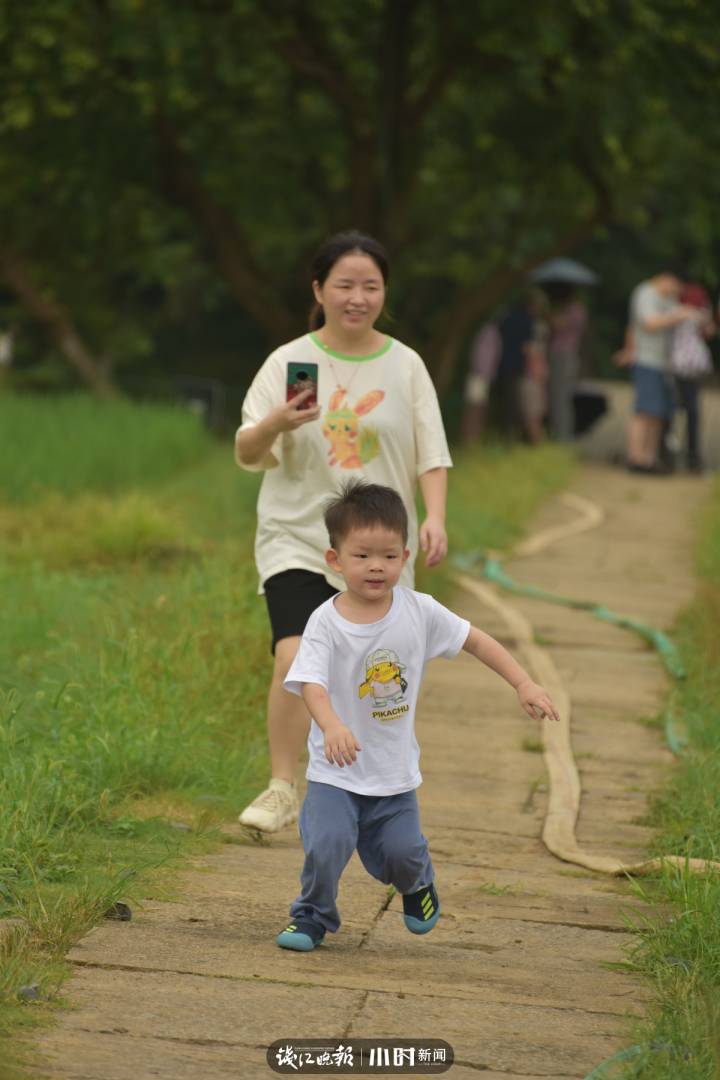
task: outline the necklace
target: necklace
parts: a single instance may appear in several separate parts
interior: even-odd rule
[[[342,392],[345,396],[349,397],[349,393],[350,387],[360,367],[358,363],[350,378],[347,382],[347,386],[343,386],[338,378],[335,368],[330,357],[326,355],[338,392]]]
[[[346,396],[349,396],[350,387],[357,373],[361,366],[361,361],[355,362],[355,368],[346,386],[341,383],[339,379],[333,363],[329,353],[329,346],[325,345],[316,335],[312,337],[314,341],[324,353],[331,371],[338,393],[342,393]]]

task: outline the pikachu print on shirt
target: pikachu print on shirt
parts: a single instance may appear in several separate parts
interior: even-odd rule
[[[376,649],[367,656],[365,663],[365,679],[359,686],[358,695],[362,699],[370,695],[373,704],[378,707],[372,711],[373,718],[385,722],[407,713],[409,708],[404,695],[409,685],[403,676],[406,666],[402,664],[397,653],[389,649]]]
[[[377,430],[371,426],[360,422],[360,418],[368,414],[382,402],[386,393],[381,390],[372,390],[360,398],[354,405],[350,404],[344,389],[339,389],[331,395],[326,413],[323,418],[323,435],[329,441],[328,458],[330,465],[346,469],[358,469],[373,460],[380,453],[380,440]]]

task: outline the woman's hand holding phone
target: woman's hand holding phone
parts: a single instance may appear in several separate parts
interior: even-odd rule
[[[316,420],[320,417],[321,410],[319,406],[302,409],[303,403],[316,392],[311,388],[302,391],[288,402],[272,411],[267,419],[277,434],[293,431],[307,423]]]
[[[321,412],[320,406],[303,409],[302,405],[308,396],[315,392],[311,388],[298,394],[290,401],[272,410],[258,424],[238,432],[236,439],[236,454],[238,461],[250,465],[260,463],[271,450],[275,440],[280,434],[293,431],[304,424],[318,419]]]

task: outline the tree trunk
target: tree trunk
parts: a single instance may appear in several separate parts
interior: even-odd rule
[[[11,252],[6,248],[0,254],[0,272],[32,316],[43,325],[70,365],[94,394],[100,399],[107,400],[118,397],[119,393],[109,376],[107,363],[97,356],[82,338],[70,315],[60,303],[46,295],[33,279],[31,273],[21,257],[15,252]]]
[[[172,197],[191,217],[208,244],[218,266],[239,303],[266,331],[271,342],[278,344],[302,333],[301,320],[296,317],[257,264],[237,220],[229,210],[218,203],[204,185],[194,162],[182,146],[175,125],[162,109],[157,110],[155,128],[161,149],[167,186]]]
[[[380,175],[378,179],[380,211],[379,224],[385,244],[392,250],[402,227],[395,214],[398,192],[403,188],[411,161],[410,144],[417,139],[418,129],[410,131],[406,122],[407,105],[406,96],[409,56],[412,45],[412,23],[414,11],[414,0],[385,0],[380,31],[380,89],[378,105],[380,161]]]

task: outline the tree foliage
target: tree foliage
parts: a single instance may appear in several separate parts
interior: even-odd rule
[[[392,253],[394,331],[422,349],[441,390],[448,386],[461,345],[472,325],[541,259],[575,248],[609,226],[665,236],[668,253],[691,237],[697,259],[707,265],[717,241],[712,214],[717,203],[720,144],[716,122],[720,51],[712,6],[685,0],[543,0],[513,6],[496,0],[368,0],[361,8],[294,0],[152,0],[25,0],[0,4],[0,37],[7,60],[0,72],[0,204],[5,242],[1,268],[25,310],[45,324],[67,359],[69,338],[83,345],[87,371],[110,385],[114,366],[151,363],[159,328],[211,318],[223,304],[237,304],[271,344],[301,332],[308,298],[307,267],[312,250],[326,234],[353,225],[383,238]],[[43,316],[32,294],[52,301]],[[32,290],[19,288],[19,271]]]

